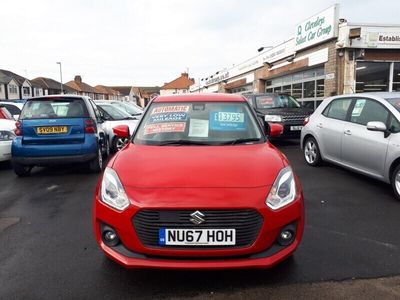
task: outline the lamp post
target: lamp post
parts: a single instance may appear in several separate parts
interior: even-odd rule
[[[266,49],[271,49],[275,47],[273,46],[267,46],[263,47],[258,48],[258,50],[256,51],[261,52]]]
[[[59,64],[60,72],[60,83],[61,89],[60,94],[63,94],[63,90],[62,75],[62,67],[61,62],[57,62],[58,66]]]

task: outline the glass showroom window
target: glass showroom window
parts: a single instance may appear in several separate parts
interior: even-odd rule
[[[291,95],[291,85],[284,85],[282,89],[282,93]]]
[[[309,82],[304,82],[303,87],[303,97],[306,98],[311,98],[315,97],[315,81],[307,81]]]
[[[356,73],[356,92],[358,93],[362,92],[385,91],[389,91],[389,81],[390,67],[390,63],[384,62],[357,62]]]
[[[298,84],[293,84],[292,87],[292,96],[297,99],[299,99],[303,98],[302,95],[302,83],[296,83]]]
[[[394,63],[393,76],[393,91],[400,91],[400,63]]]
[[[317,86],[316,93],[316,97],[324,97],[324,93],[325,83],[324,85],[325,80],[324,79],[320,79],[316,81]]]

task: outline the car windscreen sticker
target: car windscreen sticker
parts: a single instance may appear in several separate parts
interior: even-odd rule
[[[154,108],[153,109],[151,113],[153,116],[153,114],[168,113],[188,112],[190,108],[188,105],[172,105],[170,106],[162,106]]]
[[[186,127],[186,122],[171,122],[169,123],[162,123],[150,124],[146,125],[144,131],[144,135],[147,135],[161,133],[169,133],[180,132],[184,132]]]
[[[160,114],[155,114],[150,116],[149,121],[149,123],[154,123],[173,122],[178,122],[187,121],[187,113],[158,113]]]
[[[207,120],[195,119],[191,119],[190,121],[188,137],[208,137],[209,133],[209,121]]]
[[[244,113],[239,112],[219,111],[210,111],[210,129],[218,131],[229,131],[244,130],[246,129],[245,118]]]
[[[257,106],[261,108],[269,108],[273,106],[274,102],[272,97],[257,97]]]
[[[159,231],[159,245],[164,245],[166,244],[165,233],[165,228],[160,228]]]

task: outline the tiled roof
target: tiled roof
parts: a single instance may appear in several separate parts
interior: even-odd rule
[[[120,94],[124,96],[128,96],[130,93],[132,87],[130,86],[110,86],[110,88],[119,92],[120,92]]]
[[[17,81],[19,85],[22,85],[26,79],[26,78],[12,72],[7,70],[4,70],[0,69],[0,74],[2,74],[4,78],[5,77],[9,77],[13,78]]]
[[[66,83],[67,86],[72,88],[80,92],[90,93],[94,93],[97,94],[98,92],[95,88],[87,84],[82,81],[80,76],[78,75],[79,76],[75,76],[75,79]]]
[[[61,89],[60,84],[61,86],[61,83],[57,81],[50,78],[41,77],[37,77],[37,78],[31,80],[31,82],[38,85],[44,89],[59,90]],[[73,93],[78,91],[64,84],[63,87],[64,91],[65,90],[69,93]]]
[[[101,85],[97,85],[96,87],[95,85],[95,89],[99,92],[97,93],[112,95],[117,95],[121,94],[117,91],[109,87]]]
[[[161,89],[187,89],[192,85],[194,84],[194,80],[188,77],[188,73],[182,73],[181,76],[172,81],[168,83],[165,83],[164,86],[161,87]]]

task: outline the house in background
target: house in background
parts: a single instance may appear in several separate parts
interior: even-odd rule
[[[33,88],[31,83],[28,79],[10,71],[0,69],[0,80],[2,87],[3,92],[0,92],[0,97],[4,95],[4,99],[12,100],[15,99],[26,99],[33,96]]]
[[[36,78],[31,80],[32,85],[35,87],[35,85],[41,87],[43,92],[42,91],[42,95],[50,95],[61,94],[61,83],[55,80],[48,78],[42,77],[38,77]],[[76,94],[79,92],[78,91],[64,84],[63,87],[63,94]],[[39,96],[36,91],[34,87],[34,96]]]
[[[189,93],[189,90],[190,86],[194,84],[194,79],[190,78],[189,79],[189,74],[186,72],[182,73],[181,72],[181,76],[168,83],[166,83],[161,87],[160,91],[160,95],[165,95],[178,94]]]
[[[120,93],[120,100],[128,101],[136,103],[136,99],[137,100],[132,90],[132,86],[110,86],[108,87]]]
[[[122,99],[122,95],[117,91],[109,87],[102,85],[98,85],[94,87],[98,92],[99,93],[104,95],[104,100],[120,100]]]
[[[148,103],[151,99],[160,94],[160,87],[156,86],[154,87],[132,87],[133,92],[134,94],[137,98],[137,105],[143,107],[147,106]]]
[[[73,81],[70,81],[66,83],[67,86],[77,91],[77,94],[90,97],[91,99],[96,100],[105,100],[105,95],[101,93],[93,87],[88,84],[83,82],[81,77],[80,75],[76,75]]]

